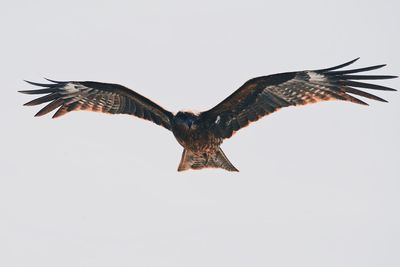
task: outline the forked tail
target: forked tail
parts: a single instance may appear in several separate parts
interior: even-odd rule
[[[230,171],[238,172],[239,170],[234,167],[232,163],[228,160],[226,156],[220,148],[212,153],[195,153],[189,150],[185,149],[183,150],[181,161],[178,168],[178,171],[183,171],[191,169],[195,169],[196,170],[204,168],[221,168]]]

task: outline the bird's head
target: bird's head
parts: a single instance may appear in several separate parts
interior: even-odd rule
[[[176,125],[176,126],[181,127],[187,130],[194,129],[197,127],[198,117],[198,115],[197,115],[192,112],[183,111],[179,111],[176,115],[174,121]]]

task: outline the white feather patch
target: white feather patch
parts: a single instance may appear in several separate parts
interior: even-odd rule
[[[319,74],[315,72],[307,72],[307,74],[310,78],[310,81],[326,81],[326,77],[323,75]]]
[[[80,88],[76,85],[73,84],[73,83],[69,83],[65,85],[63,89],[69,93],[75,93],[79,92],[81,88]]]

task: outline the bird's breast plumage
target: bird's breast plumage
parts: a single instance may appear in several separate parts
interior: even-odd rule
[[[213,151],[217,149],[222,142],[222,139],[214,136],[214,134],[208,129],[206,124],[197,116],[191,113],[178,113],[173,120],[172,127],[172,131],[175,137],[180,144],[185,148],[190,150],[194,152],[202,152]]]

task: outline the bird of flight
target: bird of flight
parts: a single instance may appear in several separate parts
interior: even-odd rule
[[[341,69],[359,60],[357,59],[334,67],[316,70],[309,70],[276,74],[254,78],[249,80],[219,104],[209,110],[198,113],[180,111],[174,114],[141,95],[121,85],[87,81],[57,81],[49,80],[50,84],[44,84],[26,81],[33,85],[43,87],[43,89],[18,91],[27,94],[46,94],[23,105],[30,106],[50,102],[34,116],[42,116],[58,108],[52,118],[57,118],[71,111],[85,110],[113,114],[127,114],[151,121],[163,127],[172,132],[179,143],[184,148],[178,171],[207,168],[220,168],[230,171],[238,171],[227,158],[220,147],[224,139],[230,138],[235,132],[253,122],[284,107],[304,105],[329,100],[342,100],[364,105],[369,105],[354,96],[354,95],[385,102],[386,100],[356,88],[391,91],[397,90],[383,86],[359,81],[360,80],[376,80],[396,78],[398,76],[384,75],[360,75],[359,73],[378,69],[386,65],[378,65],[355,69],[345,70]]]

